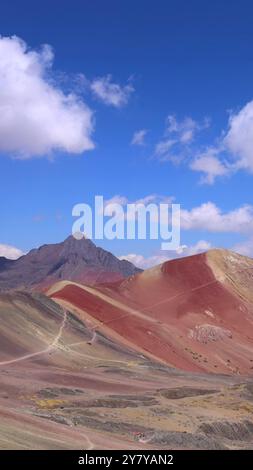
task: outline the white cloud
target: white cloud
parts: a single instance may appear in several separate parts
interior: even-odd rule
[[[119,211],[119,205],[122,206],[122,216],[121,218],[127,221],[133,220],[137,220],[138,213],[137,211],[133,212],[128,210],[127,205],[130,204],[138,206],[139,205],[143,205],[147,207],[150,204],[155,204],[157,205],[161,203],[171,205],[175,197],[168,196],[164,196],[160,195],[154,193],[143,197],[136,200],[130,201],[127,197],[120,195],[115,195],[111,198],[104,201],[104,210],[106,207],[107,216],[113,212],[117,213],[120,218]],[[157,221],[157,214],[150,214],[150,221],[156,223]],[[167,223],[167,217],[166,220]]]
[[[214,233],[237,233],[246,234],[253,231],[253,206],[246,204],[230,211],[224,212],[214,203],[209,201],[204,203],[189,210],[185,209],[181,207],[181,230],[197,230],[206,231]],[[104,206],[108,206],[110,204],[113,209],[113,204],[119,204],[125,207],[128,203],[135,204],[142,204],[147,205],[151,203],[157,204],[166,203],[170,206],[174,201],[174,197],[170,196],[163,196],[154,193],[143,197],[133,201],[130,201],[126,196],[118,195],[113,196],[111,199],[105,201]],[[167,216],[164,222],[167,223]],[[163,223],[162,218],[159,222]]]
[[[17,37],[0,37],[0,112],[1,116],[0,125],[0,152],[7,152],[23,158],[30,158],[36,156],[42,156],[56,150],[60,150],[70,153],[81,153],[94,147],[91,137],[93,129],[93,118],[92,111],[74,94],[66,94],[49,80],[48,76],[51,71],[53,60],[53,53],[50,46],[44,45],[40,51],[30,50],[26,43]]]
[[[119,195],[115,195],[111,198],[107,200],[104,201],[104,205],[115,204],[119,204],[123,206],[125,206],[129,203],[134,204],[142,204],[146,205],[150,203],[166,203],[171,204],[174,199],[173,197],[169,196],[164,196],[154,193],[132,201],[131,201],[125,196]]]
[[[214,203],[209,201],[193,208],[188,210],[181,207],[181,230],[195,230],[208,231],[214,233],[219,233],[226,232],[246,234],[253,231],[253,206],[246,204],[230,211],[225,212]],[[170,196],[163,196],[154,193],[143,197],[133,201],[130,201],[126,196],[118,195],[113,196],[111,199],[105,201],[104,206],[119,204],[125,207],[128,203],[135,204],[142,204],[147,205],[151,203],[157,204],[166,203],[170,206],[174,201],[174,197]]]
[[[221,176],[228,176],[231,172],[231,168],[226,162],[222,162],[218,157],[219,153],[219,150],[211,147],[206,150],[205,152],[199,155],[191,162],[189,166],[193,171],[197,171],[203,173],[203,175],[201,179],[201,183],[212,184],[214,183],[216,177]]]
[[[127,197],[119,195],[114,195],[113,197],[109,199],[104,201],[104,206],[110,205],[113,204],[119,204],[123,206],[125,206],[128,202],[128,201]]]
[[[224,139],[224,143],[229,151],[233,154],[236,160],[236,165],[238,169],[243,168],[249,171],[249,172],[253,172],[253,101],[249,101],[238,113],[234,113],[230,115],[229,124],[229,128],[227,133]]]
[[[141,198],[134,201],[135,204],[143,204],[145,205],[150,203],[154,203],[158,204],[163,203],[171,204],[174,199],[174,197],[170,196],[165,196],[154,193]]]
[[[192,150],[191,147],[196,137],[197,133],[209,127],[210,123],[206,117],[201,123],[196,121],[190,117],[186,117],[180,121],[173,115],[169,115],[166,120],[166,125],[164,135],[162,139],[155,145],[154,155],[159,158],[160,161],[170,161],[176,164],[178,164],[190,155]]]
[[[95,96],[106,105],[110,105],[119,108],[127,104],[130,98],[130,97],[134,90],[133,86],[129,82],[126,86],[122,86],[116,83],[112,82],[112,75],[108,75],[104,77],[99,77],[95,79],[91,82],[90,87]]]
[[[249,205],[246,205],[225,213],[221,211],[222,210],[210,201],[190,210],[181,209],[181,228],[187,230],[205,230],[211,232],[223,232],[244,233],[248,233],[253,230],[253,207]]]
[[[148,130],[146,129],[142,129],[140,130],[135,132],[132,139],[131,144],[134,145],[141,146],[145,145],[145,138],[148,132]]]
[[[173,146],[173,145],[177,143],[178,142],[174,139],[165,139],[158,142],[155,147],[155,155],[163,158],[168,156],[168,153]]]
[[[166,123],[166,134],[177,134],[177,140],[183,144],[187,144],[191,143],[194,139],[197,132],[207,128],[210,124],[209,119],[205,118],[203,122],[199,123],[190,117],[185,117],[182,121],[178,121],[174,115],[168,115]]]
[[[5,257],[5,258],[14,260],[17,259],[23,255],[25,254],[19,249],[10,245],[0,244],[0,257]]]
[[[184,144],[191,143],[194,138],[194,129],[190,129],[183,131],[180,137],[180,142]]]
[[[253,100],[249,102],[237,112],[231,113],[228,122],[228,129],[220,138],[220,143],[218,148],[207,149],[202,156],[196,158],[190,164],[190,168],[195,171],[199,171],[205,174],[201,181],[209,184],[214,182],[216,177],[232,174],[241,169],[243,169],[253,174]],[[227,158],[226,163],[222,157],[226,155]],[[209,155],[211,151],[213,155]]]
[[[218,177],[229,176],[242,168],[253,174],[253,100],[249,102],[237,112],[231,113],[228,123],[228,130],[222,133],[216,142],[203,150],[196,149],[196,144],[193,145],[199,132],[209,127],[210,123],[209,119],[204,119],[203,122],[198,122],[190,117],[186,117],[180,121],[173,115],[168,116],[166,122],[166,129],[163,137],[155,146],[154,154],[161,161],[169,161],[178,164],[188,159],[188,165],[191,170],[202,174],[200,182],[207,184],[213,184]]]
[[[183,245],[177,252],[178,255],[189,256],[193,255],[210,250],[212,247],[210,242],[203,240],[199,240],[196,244],[188,246],[187,245]]]
[[[168,261],[168,257],[160,255],[156,255],[149,257],[145,258],[143,255],[131,253],[131,254],[120,256],[119,259],[124,260],[122,259],[127,260],[132,263],[136,266],[142,269],[147,269],[154,266],[162,263]]]

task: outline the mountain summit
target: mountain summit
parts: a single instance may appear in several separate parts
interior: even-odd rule
[[[37,249],[33,249],[27,254],[16,260],[7,260],[4,258],[0,258],[0,290],[23,287],[47,286],[59,280],[66,280],[84,282],[87,284],[95,284],[105,282],[111,282],[119,280],[142,271],[126,260],[120,260],[115,256],[109,252],[95,245],[91,240],[87,239],[76,240],[72,235],[63,242],[55,244],[44,245]]]

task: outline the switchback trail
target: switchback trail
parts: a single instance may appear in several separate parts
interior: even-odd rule
[[[4,366],[9,365],[23,361],[40,355],[45,354],[50,352],[57,347],[58,343],[61,338],[63,330],[66,324],[67,318],[67,313],[64,309],[64,314],[62,322],[59,331],[51,344],[46,348],[37,352],[33,353],[27,354],[18,358],[0,362],[0,366]]]

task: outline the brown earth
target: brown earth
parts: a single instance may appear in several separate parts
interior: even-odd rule
[[[208,253],[171,261],[117,283],[96,287],[91,287],[65,282],[56,284],[49,292],[50,296],[57,301],[77,310],[80,317],[95,320],[94,327],[126,342],[138,351],[171,366],[190,371],[219,372],[229,374],[252,374],[253,368],[253,260],[235,254],[224,250],[213,250]]]
[[[0,294],[0,449],[7,449],[211,449],[251,449],[253,440],[252,313],[252,275],[253,261],[226,251],[213,251],[204,255],[173,261],[123,281],[94,288],[67,281],[57,283],[49,291],[47,296],[37,292],[13,291]]]

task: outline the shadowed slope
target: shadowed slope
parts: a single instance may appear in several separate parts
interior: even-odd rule
[[[110,253],[96,246],[88,239],[77,240],[71,236],[64,241],[65,242],[49,245],[45,245],[31,251],[17,260],[7,260],[4,258],[0,258],[0,290],[7,290],[11,288],[29,287],[44,288],[49,286],[61,279],[75,280],[89,284],[95,284],[99,282],[104,282],[115,281],[141,271],[127,260],[120,260]]]

